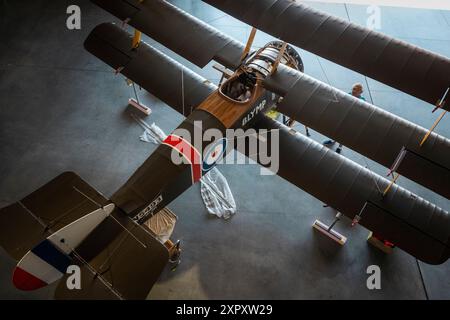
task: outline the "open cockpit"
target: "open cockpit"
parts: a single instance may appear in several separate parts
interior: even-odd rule
[[[219,92],[223,95],[230,99],[234,102],[244,104],[250,101],[254,94],[257,81],[257,76],[253,73],[241,72],[243,73],[237,74],[226,81],[221,85]]]

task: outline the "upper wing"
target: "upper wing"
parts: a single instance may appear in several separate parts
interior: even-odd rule
[[[389,184],[388,180],[381,177],[346,158],[302,135],[294,132],[285,126],[264,116],[256,124],[255,129],[264,129],[279,133],[279,141],[274,133],[270,134],[264,139],[259,139],[259,147],[264,142],[266,150],[272,150],[272,142],[279,146],[279,167],[272,165],[271,169],[280,176],[352,219],[357,215],[361,216],[360,224],[394,243],[402,249],[423,261],[432,264],[439,264],[445,262],[450,256],[450,214],[444,210],[422,199],[397,185],[393,185],[391,190],[383,198],[381,194]],[[250,158],[256,161],[260,160],[257,154],[252,151]],[[249,156],[249,149],[244,152]],[[252,135],[249,139],[256,139]]]
[[[87,214],[99,208],[97,204],[104,205],[109,201],[107,199],[84,181],[79,176],[72,172],[65,172],[18,202],[0,210],[0,244],[14,259],[19,260],[31,249],[37,244],[49,236],[49,230],[55,232]]]
[[[162,0],[141,1],[137,0],[91,0],[96,4],[130,25],[146,34],[155,40],[198,66],[202,68],[213,59],[231,69],[236,69],[240,64],[240,58],[244,50],[244,46],[221,32],[189,14],[167,2]]]
[[[436,104],[450,86],[450,62],[448,58],[392,38],[375,31],[364,28],[352,23],[290,0],[202,0],[247,23],[270,34],[341,65],[354,70],[432,104]],[[450,110],[450,104],[443,106],[446,110]]]
[[[102,60],[116,70],[120,70],[120,72],[185,116],[189,115],[198,105],[216,89],[216,86],[206,80],[166,55],[145,43],[141,43],[138,50],[131,50],[131,41],[132,37],[124,30],[113,24],[107,23],[98,26],[91,32],[85,42],[85,47],[88,51]]]
[[[403,147],[406,151],[406,155],[396,171],[405,176],[450,199],[450,189],[448,185],[450,178],[450,140],[433,132],[426,143],[420,147],[420,142],[427,132],[427,130],[401,118],[334,88],[307,75],[280,64],[275,74],[264,79],[264,85],[267,89],[284,97],[283,101],[279,105],[279,111],[300,122],[389,168],[393,165]]]

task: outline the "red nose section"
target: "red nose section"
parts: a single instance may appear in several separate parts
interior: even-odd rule
[[[20,290],[26,291],[30,291],[42,288],[43,287],[47,286],[47,283],[27,272],[19,267],[14,268],[13,277],[13,283],[16,288]]]

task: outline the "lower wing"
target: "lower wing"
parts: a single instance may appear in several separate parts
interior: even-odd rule
[[[279,168],[277,174],[350,218],[360,217],[360,224],[377,234],[392,242],[405,251],[423,261],[432,264],[442,264],[450,257],[450,213],[432,204],[397,185],[393,185],[390,191],[383,197],[383,192],[391,182],[314,141],[265,116],[260,121],[256,125],[256,129],[263,129],[279,133]],[[265,150],[272,150],[270,144],[275,143],[276,135],[269,133],[266,139],[259,139],[259,144],[265,143]],[[249,154],[247,149],[245,153],[252,159],[261,163],[258,154]]]

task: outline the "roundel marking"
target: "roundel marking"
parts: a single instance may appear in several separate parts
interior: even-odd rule
[[[209,148],[204,154],[202,168],[204,172],[206,172],[212,169],[219,160],[221,159],[225,152],[227,147],[227,138],[223,138],[218,140],[211,146]]]

